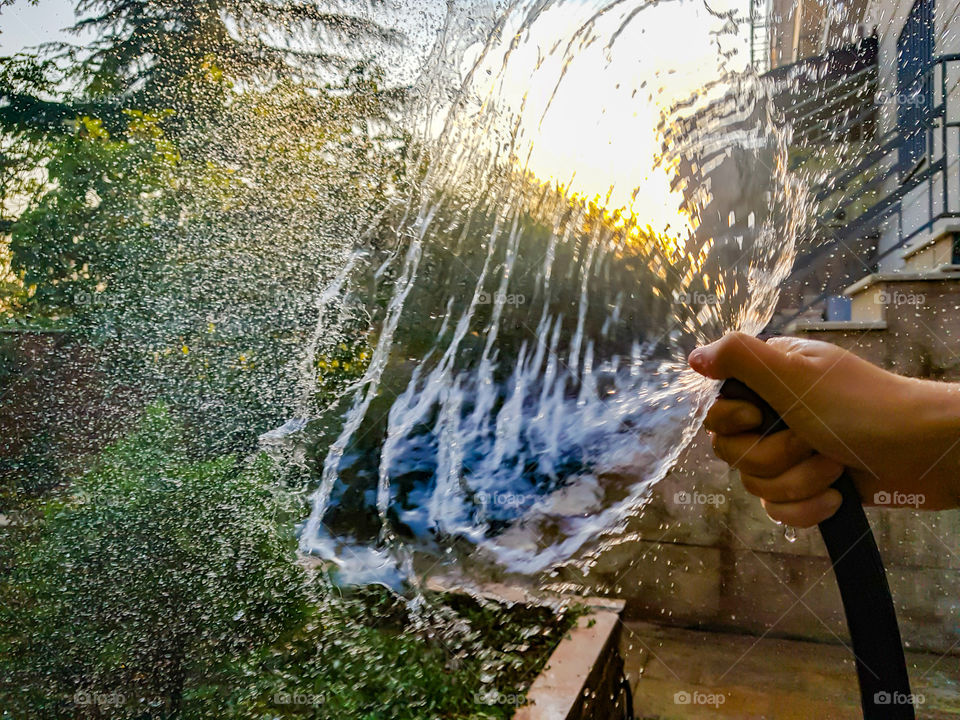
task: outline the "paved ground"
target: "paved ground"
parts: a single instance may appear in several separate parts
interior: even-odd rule
[[[702,718],[736,718],[740,720],[853,720],[861,718],[855,671],[851,653],[842,646],[670,628],[647,623],[627,622],[623,630],[622,651],[633,693],[636,718],[646,720],[698,720]],[[924,701],[918,705],[918,718],[960,719],[960,657],[910,652],[908,658],[913,692]]]

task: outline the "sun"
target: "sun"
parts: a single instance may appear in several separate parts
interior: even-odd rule
[[[656,3],[610,3],[613,9],[598,13],[597,3],[562,3],[544,12],[528,25],[504,36],[505,56],[492,55],[487,74],[499,103],[509,106],[517,117],[517,161],[536,177],[562,186],[611,210],[617,209],[637,217],[639,225],[669,236],[686,236],[691,228],[691,219],[682,209],[682,193],[670,168],[656,163],[663,150],[657,132],[664,111],[727,72],[742,69],[729,46],[747,45],[748,27],[733,34],[721,16],[729,7],[712,7],[711,14],[700,0]],[[595,38],[614,38],[605,43]]]

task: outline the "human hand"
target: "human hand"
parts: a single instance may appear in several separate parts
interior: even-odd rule
[[[840,506],[840,493],[829,487],[847,468],[865,504],[938,510],[960,506],[960,385],[920,380],[892,374],[832,344],[783,336],[764,342],[743,333],[731,333],[716,342],[693,351],[688,359],[693,370],[713,379],[738,378],[761,396],[782,416],[790,429],[761,438],[757,429],[761,421],[760,411],[749,402],[720,399],[710,408],[704,426],[712,433],[715,454],[739,470],[746,490],[759,497],[771,518],[798,527],[810,527],[831,516]]]

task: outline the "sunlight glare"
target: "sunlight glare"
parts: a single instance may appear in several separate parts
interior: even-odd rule
[[[599,16],[592,29],[578,33],[598,7],[579,3],[563,4],[544,13],[515,39],[508,71],[502,78],[502,97],[513,97],[521,116],[519,137],[528,147],[517,151],[517,160],[538,177],[555,183],[610,210],[619,209],[637,216],[638,224],[672,236],[686,235],[690,221],[680,210],[681,188],[671,188],[671,169],[655,164],[661,145],[655,131],[663,111],[725,73],[746,69],[749,27],[743,22],[735,32],[729,21],[716,15],[735,9],[742,17],[746,10],[730,4],[715,7],[711,15],[700,0],[649,4],[631,3]],[[608,46],[595,38],[614,38]],[[685,34],[678,37],[677,28],[684,28]]]

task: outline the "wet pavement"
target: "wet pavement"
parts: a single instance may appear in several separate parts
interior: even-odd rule
[[[627,675],[633,691],[635,716],[642,720],[720,718],[791,720],[852,720],[861,718],[853,655],[845,646],[738,634],[681,629],[640,622],[624,622],[621,645]],[[907,658],[913,692],[917,700],[918,718],[960,718],[960,656],[909,652]]]

